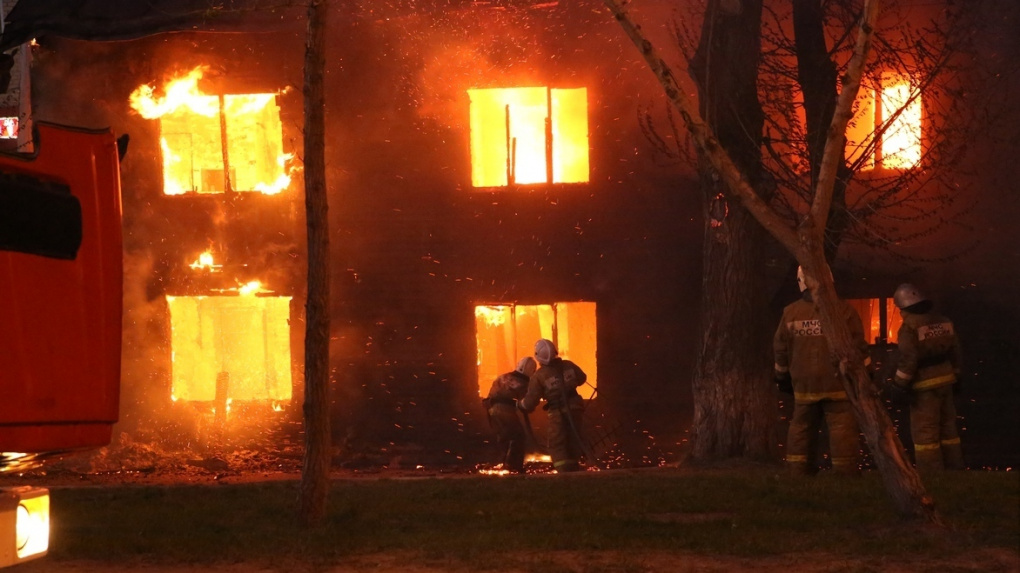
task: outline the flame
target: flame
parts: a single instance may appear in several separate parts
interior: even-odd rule
[[[222,265],[215,264],[212,252],[207,250],[199,255],[198,259],[189,265],[192,268],[198,270],[207,269],[214,272],[220,271],[222,269]]]
[[[262,291],[261,290],[262,285],[260,281],[252,281],[240,286],[238,290],[239,294],[243,296],[250,296]]]
[[[165,138],[160,138],[160,144],[162,152],[164,173],[169,173],[173,172],[177,169],[177,165],[181,163],[181,157],[173,152]],[[167,195],[181,195],[188,191],[179,181],[172,179],[164,178],[164,193]]]
[[[187,193],[260,192],[266,194],[277,194],[287,189],[297,168],[292,163],[294,155],[283,152],[282,126],[276,93],[234,94],[210,95],[202,92],[199,85],[207,68],[201,65],[180,76],[169,80],[161,90],[146,83],[135,89],[129,97],[131,108],[144,118],[160,120],[160,143],[163,161],[164,191],[168,196]]]
[[[153,85],[144,84],[135,89],[129,97],[131,108],[138,112],[144,119],[157,119],[182,108],[194,113],[207,117],[215,117],[219,112],[218,97],[201,94],[197,84],[204,74],[206,67],[200,66],[186,73],[183,77],[171,80],[165,85],[163,97],[157,97]]]
[[[882,166],[889,169],[903,169],[917,166],[921,158],[921,141],[922,107],[920,97],[915,97],[911,102],[912,88],[910,78],[898,75],[884,74],[881,96],[883,118],[892,120],[882,137]],[[892,119],[898,111],[899,115]]]
[[[512,173],[513,182],[518,184],[587,182],[589,178],[587,104],[586,88],[566,89],[551,89],[544,87],[469,89],[470,106],[472,185],[476,187],[507,186]]]
[[[287,189],[291,182],[293,173],[296,169],[296,166],[290,164],[294,158],[294,154],[286,153],[288,154],[281,154],[277,159],[277,164],[284,170],[272,184],[257,183],[254,189],[268,195],[275,195]]]
[[[483,323],[487,326],[492,327],[497,327],[505,324],[509,315],[509,307],[505,306],[476,306],[475,309],[476,322]]]

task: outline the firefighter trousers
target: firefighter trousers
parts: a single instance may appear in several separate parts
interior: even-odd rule
[[[525,442],[525,433],[515,405],[498,403],[492,405],[488,412],[490,424],[496,434],[498,446],[501,452],[501,462],[504,468],[510,471],[520,473],[524,472]]]
[[[911,435],[914,444],[915,462],[918,470],[923,471],[946,469],[963,469],[964,465],[961,442],[956,424],[956,413],[951,384],[922,391],[916,391],[911,395],[910,413]]]
[[[548,408],[548,447],[554,469],[558,472],[578,471],[580,467],[579,461],[581,452],[580,446],[577,442],[577,438],[574,434],[574,429],[580,432],[583,411],[573,408],[562,409]],[[571,419],[566,419],[568,414]]]
[[[830,458],[834,472],[845,474],[855,474],[859,472],[859,459],[860,446],[858,425],[849,400],[823,400],[815,403],[795,403],[789,428],[786,449],[786,464],[790,473],[796,475],[810,475],[817,471],[815,456],[818,450],[819,433],[823,420],[828,430]]]

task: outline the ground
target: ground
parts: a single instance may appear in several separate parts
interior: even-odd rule
[[[812,573],[859,572],[904,573],[927,572],[987,572],[1020,573],[1020,551],[1004,549],[986,549],[977,553],[948,560],[897,560],[886,558],[848,558],[820,553],[801,553],[770,557],[747,558],[667,552],[648,552],[639,554],[617,551],[572,552],[514,554],[514,562],[490,570],[506,573],[528,573],[536,571],[563,573],[640,573],[651,572],[706,573],[744,571],[760,573],[799,572]],[[224,484],[274,480],[299,480],[299,458],[275,457],[270,465],[259,461],[265,456],[248,456],[243,452],[214,456],[177,456],[171,461],[133,443],[127,448],[107,449],[85,458],[69,458],[47,465],[45,471],[28,472],[20,476],[5,473],[0,485],[13,486],[21,483],[47,487],[94,487],[136,485]],[[47,557],[12,568],[11,573],[131,573],[333,573],[371,571],[377,573],[465,573],[476,570],[457,563],[439,562],[427,555],[404,554],[378,554],[353,558],[340,565],[327,568],[296,562],[270,568],[262,564],[238,563],[215,565],[166,565],[141,561],[116,565],[77,560],[60,561]],[[411,465],[392,469],[369,464],[364,467],[334,470],[334,479],[379,479],[437,477],[452,479],[477,477],[479,468],[471,467],[429,469]],[[535,473],[549,472],[542,464],[528,464]]]

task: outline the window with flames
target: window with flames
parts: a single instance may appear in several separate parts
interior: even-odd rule
[[[898,339],[898,331],[903,322],[899,311],[891,298],[875,298],[871,299],[851,299],[847,302],[855,308],[861,317],[864,329],[865,338],[868,344],[895,344]]]
[[[487,396],[493,380],[499,376],[514,369],[518,360],[527,356],[533,356],[534,345],[537,340],[544,338],[551,340],[556,344],[560,357],[576,362],[587,374],[587,383],[576,390],[587,400],[594,396],[597,388],[596,341],[596,305],[592,302],[557,302],[550,304],[529,305],[511,304],[480,305],[475,307],[475,317],[479,395]]]
[[[161,96],[157,96],[153,86],[141,85],[131,96],[131,107],[146,119],[159,119],[163,171],[164,193],[168,195],[191,193],[259,192],[267,194],[276,194],[286,189],[290,182],[290,162],[293,156],[282,152],[282,126],[277,98],[275,93],[208,95],[198,89],[203,73],[202,68],[197,68],[185,76],[168,82]]]
[[[261,281],[252,281],[229,289],[211,289],[210,294],[194,296],[167,296],[171,330],[171,397],[174,401],[197,402],[265,402],[281,403],[291,401],[292,395],[290,332],[290,308],[292,297],[278,295],[263,288]],[[197,272],[212,274],[224,273],[224,267],[216,262],[208,250],[189,266]]]
[[[861,170],[890,169],[908,169],[918,166],[922,157],[922,130],[923,110],[920,92],[907,76],[887,73],[880,76],[873,86],[863,86],[855,104],[854,115],[847,128],[846,159],[853,164],[858,164]]]
[[[218,382],[226,399],[240,401],[289,401],[292,396],[289,318],[291,297],[262,296],[242,291],[233,296],[168,296],[171,324],[172,368],[172,396],[174,400],[211,402],[217,399]]]
[[[587,92],[586,88],[556,89],[544,87],[523,87],[525,88],[475,89],[468,90],[470,102],[470,142],[472,181],[473,187],[495,187],[530,184],[567,183],[583,183],[589,181],[589,145],[587,111]]]

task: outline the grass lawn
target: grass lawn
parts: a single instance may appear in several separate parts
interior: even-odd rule
[[[296,525],[297,481],[217,485],[53,487],[50,562],[73,561],[198,564],[252,562],[272,565],[297,561],[327,566],[363,556],[415,552],[426,560],[467,569],[493,570],[495,564],[526,552],[653,552],[759,558],[795,553],[815,553],[843,557],[909,560],[915,556],[927,559],[952,559],[982,550],[1017,552],[1020,545],[1020,475],[1015,472],[965,471],[927,477],[926,485],[950,526],[941,532],[899,520],[875,471],[855,480],[826,474],[813,478],[792,479],[776,468],[710,469],[701,470],[662,468],[649,470],[589,472],[571,475],[475,476],[445,478],[336,480],[331,487],[329,523],[322,530],[306,531]]]

